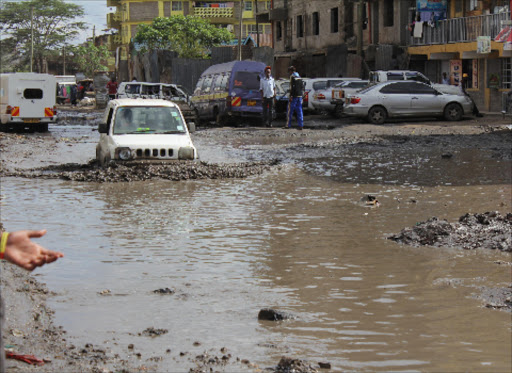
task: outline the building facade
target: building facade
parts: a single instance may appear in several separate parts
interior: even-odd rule
[[[445,1],[437,8],[428,8],[428,1],[425,8],[415,8],[414,21],[408,43],[408,50],[411,60],[411,67],[423,71],[433,80],[440,81],[442,73],[446,72],[453,84],[459,84],[463,73],[468,75],[467,90],[476,102],[481,111],[501,111],[503,94],[512,88],[512,21],[511,14],[512,0],[464,1]],[[443,19],[436,19],[436,14],[444,13]]]
[[[116,30],[115,34],[110,35],[108,45],[110,50],[115,51],[120,65],[125,64],[128,59],[129,46],[137,31],[137,27],[141,24],[150,24],[155,17],[168,17],[172,15],[189,15],[207,18],[218,27],[226,28],[233,33],[235,38],[239,37],[241,29],[242,39],[250,36],[262,46],[271,46],[271,28],[269,23],[256,23],[256,11],[270,9],[271,1],[240,0],[226,1],[221,0],[215,1],[190,1],[146,0],[107,0],[107,5],[113,11],[107,15],[107,24],[109,28]]]

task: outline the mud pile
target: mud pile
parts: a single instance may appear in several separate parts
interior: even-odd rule
[[[417,223],[416,226],[404,229],[398,234],[393,235],[388,238],[397,242],[415,246],[425,245],[437,247],[452,247],[466,249],[475,249],[480,248],[512,252],[512,213],[508,213],[504,216],[497,212],[485,212],[487,213],[467,214],[459,218],[459,222],[451,223],[445,220],[440,220],[434,217],[424,222]]]
[[[53,179],[60,179],[87,182],[122,182],[141,181],[153,179],[161,179],[177,181],[181,180],[204,179],[246,178],[250,176],[262,174],[278,164],[277,160],[265,162],[250,162],[234,164],[211,164],[204,162],[196,162],[190,161],[171,163],[130,163],[120,164],[112,163],[107,167],[102,168],[97,165],[96,161],[92,161],[88,164],[78,164],[74,163],[24,170],[0,171],[0,176]]]

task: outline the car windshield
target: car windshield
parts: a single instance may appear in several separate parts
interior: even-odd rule
[[[134,106],[130,107],[122,107],[118,108],[115,117],[114,130],[113,134],[140,134],[186,133],[186,128],[178,109],[173,107],[143,106]]]

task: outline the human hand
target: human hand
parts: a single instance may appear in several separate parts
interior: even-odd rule
[[[32,241],[31,238],[40,238],[46,234],[46,230],[32,231],[24,230],[9,233],[4,254],[4,259],[20,267],[30,271],[34,270],[36,267],[53,262],[65,255],[62,253],[46,249]]]

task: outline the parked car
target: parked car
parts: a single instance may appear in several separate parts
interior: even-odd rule
[[[109,101],[102,120],[99,125],[100,140],[96,148],[96,158],[100,165],[106,165],[112,161],[118,162],[137,161],[163,161],[192,160],[198,158],[197,151],[192,142],[186,122],[177,104],[161,99],[116,99]]]
[[[305,94],[305,98],[306,104],[304,108],[304,112],[315,112],[316,110],[313,105],[313,101],[314,95],[317,90],[324,90],[329,88],[343,81],[347,80],[347,78],[333,78],[325,77],[323,78],[319,78],[303,79],[306,81]]]
[[[344,99],[346,93],[353,93],[365,87],[369,84],[369,80],[362,80],[358,78],[351,78],[354,80],[347,80],[337,84],[332,87],[325,89],[316,91],[313,97],[312,103],[315,109],[321,112],[338,116],[340,115],[343,109]]]
[[[190,96],[183,87],[175,84],[161,83],[137,82],[121,82],[117,90],[116,98],[152,98],[168,100],[174,102],[179,106],[181,111],[187,122],[193,122],[195,119],[195,110],[190,100]]]
[[[458,86],[454,85],[450,85],[444,84],[434,83],[428,78],[420,72],[416,71],[408,70],[379,70],[370,72],[370,76],[369,79],[371,83],[377,83],[391,81],[410,80],[422,82],[431,86],[439,91],[449,94],[460,95],[464,95]]]
[[[258,78],[263,76],[263,72],[266,65],[262,62],[248,61],[231,61],[233,62],[224,63],[211,66],[202,73],[196,85],[192,98],[192,102],[195,106],[196,118],[196,123],[213,120],[218,124],[223,124],[230,119],[236,117],[246,117],[261,118],[263,109],[261,95],[259,91],[260,83]]]
[[[332,93],[332,98],[331,103],[334,104],[334,115],[339,118],[343,115],[343,111],[345,103],[345,99],[355,94],[362,89],[367,87],[371,83],[367,80],[359,80],[357,81],[350,81],[344,82],[334,87]]]
[[[347,99],[344,113],[350,116],[365,118],[370,122],[376,124],[383,124],[388,118],[413,116],[418,117],[442,117],[451,121],[461,120],[464,115],[472,112],[473,104],[468,97],[442,93],[427,84],[415,81],[392,81],[372,85],[360,91],[355,95]]]

